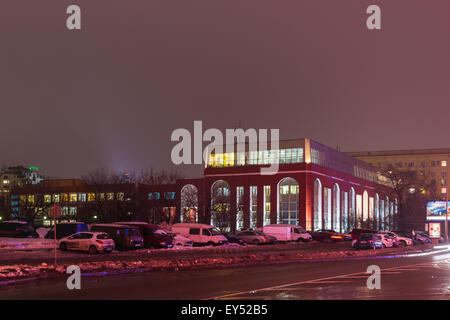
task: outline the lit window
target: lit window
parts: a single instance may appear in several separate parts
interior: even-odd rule
[[[447,165],[446,161],[441,161],[441,165],[442,167],[446,167]]]
[[[124,200],[124,193],[117,193],[117,200],[122,201]]]
[[[70,202],[77,202],[77,193],[71,193],[70,196]]]
[[[67,194],[63,194],[61,195],[62,199],[62,202],[68,202],[69,200],[69,195]]]
[[[109,201],[114,200],[114,193],[107,193],[106,196],[107,200]]]
[[[441,193],[443,193],[443,194],[447,192],[447,190],[444,186],[444,188],[441,188]]]
[[[47,203],[51,203],[51,198],[52,198],[50,194],[45,194],[44,197],[44,202]]]
[[[84,193],[80,193],[79,196],[79,201],[82,202],[86,202],[86,194]]]
[[[30,203],[34,203],[34,199],[35,201],[34,195],[29,195],[28,198],[28,202]]]
[[[60,198],[59,194],[54,194],[53,197],[53,202],[55,203],[59,203],[60,199]]]
[[[88,201],[90,202],[95,201],[95,193],[88,193],[87,198]]]

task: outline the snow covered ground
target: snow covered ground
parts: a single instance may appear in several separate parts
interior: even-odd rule
[[[43,249],[54,248],[54,241],[50,239],[43,239],[39,238],[35,239],[31,238],[0,238],[0,252],[3,250],[20,250]]]
[[[324,247],[318,247],[313,250],[302,250],[297,246],[297,250],[281,250],[276,247],[268,248],[268,251],[258,251],[256,246],[236,247],[236,246],[205,248],[173,249],[166,250],[175,254],[167,255],[155,255],[156,250],[139,250],[133,253],[135,258],[130,260],[129,252],[119,252],[107,255],[101,255],[102,260],[87,260],[82,258],[92,255],[79,254],[80,258],[73,261],[59,262],[56,267],[50,263],[29,264],[17,263],[0,266],[0,284],[5,284],[23,279],[45,278],[65,275],[65,271],[68,265],[77,264],[84,275],[105,275],[117,273],[138,272],[162,270],[179,270],[203,268],[222,268],[261,264],[265,264],[322,261],[341,259],[357,259],[366,257],[383,256],[394,257],[405,254],[415,254],[432,250],[432,246],[427,245],[418,247],[393,248],[374,250],[363,250],[359,251],[350,249],[344,246],[340,249],[335,248],[331,250]],[[180,254],[187,251],[192,254]],[[77,253],[72,253],[75,258]],[[306,248],[309,246],[301,246]]]

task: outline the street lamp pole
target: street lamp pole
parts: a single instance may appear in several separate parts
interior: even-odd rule
[[[445,240],[447,244],[448,242],[448,181],[446,178],[446,207],[445,224]]]

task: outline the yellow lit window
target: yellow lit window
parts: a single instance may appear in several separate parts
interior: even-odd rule
[[[117,193],[117,200],[122,201],[124,200],[124,193]]]
[[[51,203],[51,195],[49,194],[45,194],[44,197],[44,202],[47,203]]]
[[[59,203],[60,199],[60,198],[59,194],[54,194],[53,197],[53,202],[55,203]]]
[[[70,196],[70,202],[77,202],[77,193],[71,193]]]
[[[68,202],[69,201],[69,197],[68,194],[63,194],[61,195],[62,201],[63,202]]]
[[[95,201],[95,193],[88,193],[88,201],[90,202]]]
[[[447,165],[446,161],[441,161],[441,165],[442,167],[446,167]]]
[[[107,193],[106,196],[107,196],[107,200],[112,201],[110,200],[114,200],[114,193]]]
[[[35,202],[35,198],[34,195],[28,195],[28,202],[30,203],[34,203]]]

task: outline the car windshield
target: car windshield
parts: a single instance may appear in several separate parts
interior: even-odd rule
[[[212,235],[222,235],[222,234],[218,229],[214,228],[211,228],[209,229]]]
[[[165,235],[167,235],[167,232],[161,229],[157,229],[153,232],[156,234]]]

